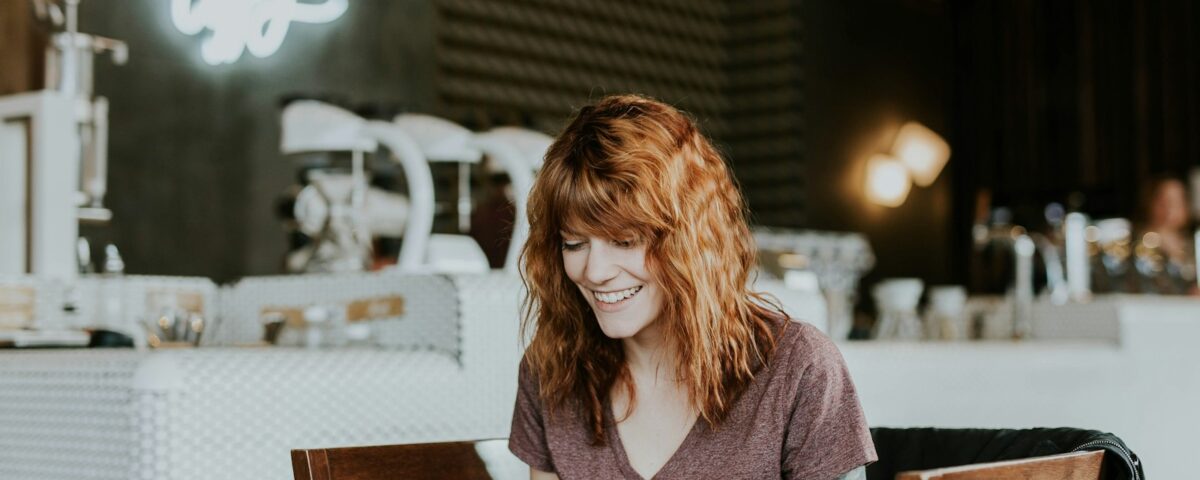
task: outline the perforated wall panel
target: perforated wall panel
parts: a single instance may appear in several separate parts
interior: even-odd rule
[[[801,30],[798,0],[767,0],[748,2],[725,0],[618,0],[602,2],[558,2],[547,0],[435,0],[439,21],[437,28],[438,95],[444,115],[484,129],[494,123],[523,123],[555,134],[573,110],[607,94],[631,92],[647,94],[673,104],[691,113],[727,155],[749,201],[756,223],[796,227],[804,222],[803,181]]]

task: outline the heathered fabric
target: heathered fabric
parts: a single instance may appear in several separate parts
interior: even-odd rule
[[[728,417],[714,429],[700,419],[668,462],[654,475],[653,479],[833,479],[861,465],[875,461],[877,457],[864,416],[844,361],[833,342],[809,324],[779,320],[778,346],[771,359],[758,370],[749,388],[735,403]],[[521,460],[539,470],[557,473],[561,479],[642,479],[630,465],[616,429],[609,404],[605,404],[607,445],[595,447],[589,444],[590,433],[578,408],[562,408],[549,415],[538,395],[538,380],[523,361],[519,373],[519,387],[508,448]]]

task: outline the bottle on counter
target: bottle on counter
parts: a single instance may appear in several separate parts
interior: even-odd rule
[[[134,339],[135,346],[140,349],[148,348],[146,333],[143,328],[126,315],[125,295],[123,278],[125,270],[125,263],[117,247],[110,243],[104,247],[105,256],[102,263],[101,274],[96,280],[96,318],[93,322],[96,326],[121,332],[128,332]]]

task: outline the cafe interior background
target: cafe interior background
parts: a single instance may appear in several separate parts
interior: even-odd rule
[[[1136,450],[1153,476],[1186,479],[1200,383],[1193,343],[1200,333],[1194,249],[1182,261],[1164,253],[1158,233],[1146,231],[1147,187],[1164,175],[1179,179],[1190,199],[1184,238],[1193,249],[1200,209],[1200,5],[1172,1],[762,0],[558,2],[540,0],[128,0],[2,0],[0,11],[0,341],[0,435],[0,478],[288,478],[289,449],[506,437],[515,389],[521,287],[508,251],[525,226],[514,219],[547,144],[575,109],[606,94],[635,91],[685,108],[722,149],[748,201],[760,258],[759,286],[839,341],[872,426],[1008,427],[1069,426],[1114,432]]]

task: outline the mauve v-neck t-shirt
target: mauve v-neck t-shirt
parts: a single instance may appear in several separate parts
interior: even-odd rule
[[[816,328],[804,323],[778,320],[782,333],[777,336],[777,347],[771,359],[757,372],[749,388],[738,398],[726,419],[714,428],[699,419],[668,462],[654,475],[654,479],[832,479],[877,459],[866,421],[845,363],[835,345]],[[585,426],[581,409],[563,408],[550,415],[538,396],[538,380],[523,361],[508,448],[521,460],[539,470],[557,473],[562,479],[642,479],[630,465],[609,409],[605,403],[606,446],[590,446],[590,430]]]

